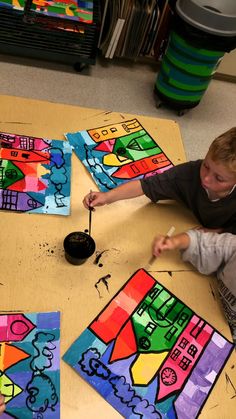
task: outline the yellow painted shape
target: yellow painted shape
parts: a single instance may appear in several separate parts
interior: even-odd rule
[[[121,166],[126,164],[132,162],[132,160],[125,157],[120,156],[122,157],[117,158],[116,154],[111,153],[106,155],[105,155],[103,159],[103,163],[109,166]]]
[[[13,2],[13,6],[17,7],[15,8],[20,8],[21,6],[19,2],[17,1],[19,0],[13,0],[12,4]]]
[[[37,176],[38,178],[42,177],[42,176],[50,173],[50,169],[45,168],[43,165],[39,164],[37,166]]]
[[[70,6],[70,5],[66,7],[65,12],[66,10],[66,15],[70,16],[74,16],[74,13],[71,11]]]
[[[2,395],[3,395],[5,399],[5,403],[9,402],[11,399],[15,397],[23,391],[20,387],[15,384],[12,380],[1,371],[0,372],[0,391]]]
[[[1,371],[5,370],[4,369],[4,363],[5,347],[5,342],[2,342],[0,345],[0,380],[1,378]]]
[[[131,133],[133,133],[141,130],[142,128],[140,124],[136,118],[131,120],[120,123],[108,125],[95,129],[88,130],[88,133],[95,142],[101,142],[107,140],[115,139],[119,137],[125,136]]]
[[[160,367],[162,363],[169,353],[169,351],[164,351],[166,352],[158,353],[152,353],[140,354],[131,369],[131,373],[134,385],[146,385],[150,382],[157,371]]]

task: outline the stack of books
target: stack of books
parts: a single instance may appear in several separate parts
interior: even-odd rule
[[[135,58],[142,56],[154,56],[157,58],[160,53],[168,23],[173,13],[172,7],[176,3],[165,0],[102,0],[102,17],[100,37],[98,46],[106,58],[120,57]]]

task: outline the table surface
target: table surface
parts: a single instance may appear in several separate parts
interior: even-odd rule
[[[83,231],[88,227],[89,215],[82,205],[83,196],[91,189],[97,189],[91,177],[77,157],[72,154],[71,215],[66,217],[53,215],[31,214],[19,214],[1,211],[1,274],[0,278],[1,298],[0,312],[15,310],[25,312],[61,311],[61,356],[136,270],[147,265],[151,252],[151,244],[155,234],[165,234],[173,224],[177,233],[196,225],[197,221],[189,211],[175,202],[166,201],[158,204],[153,204],[145,197],[122,201],[97,209],[92,215],[92,235],[96,243],[97,253],[106,250],[101,257],[102,267],[93,263],[96,257],[92,257],[83,265],[77,266],[71,265],[65,260],[63,248],[64,236],[73,231]],[[55,139],[65,139],[62,134],[118,122],[135,117],[154,138],[175,165],[185,161],[185,155],[178,125],[176,121],[91,109],[7,96],[0,96],[1,131]],[[218,300],[217,293],[213,292],[215,281],[213,277],[206,277],[194,271],[190,265],[182,262],[177,251],[164,255],[152,265],[150,273],[160,282],[216,328],[227,338],[231,339],[229,329]],[[90,418],[117,418],[122,417],[106,401],[63,361],[61,361],[61,419]],[[232,413],[236,407],[236,360],[234,352],[230,357],[209,398],[200,416],[207,419],[224,418],[232,418]],[[107,273],[111,275],[108,291],[101,283],[98,291],[94,284]]]

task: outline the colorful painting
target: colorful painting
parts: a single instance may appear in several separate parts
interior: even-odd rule
[[[157,173],[161,173],[173,166],[170,160],[152,137],[150,136],[137,119],[133,119],[119,123],[74,133],[67,133],[65,136],[74,148],[76,154],[89,171],[100,190],[105,192],[119,185],[132,179],[140,179],[144,177],[153,175]]]
[[[71,167],[71,147],[67,141],[53,140],[1,132],[0,137],[1,146],[0,151],[0,210],[65,215],[70,214],[70,189]]]
[[[67,0],[32,0],[31,11],[48,16],[53,17],[62,18],[81,22],[89,24],[93,22],[93,1]]]
[[[88,1],[72,0],[33,0],[31,6],[31,11],[44,15],[49,16],[71,20],[74,20],[78,22],[91,23],[93,22],[93,0]],[[0,0],[0,6],[2,6],[15,9],[23,12],[26,4],[26,0]]]
[[[135,273],[89,326],[72,345],[62,358],[70,365],[90,384],[125,418],[182,419],[192,419],[198,417],[207,399],[233,348],[233,344],[226,339],[214,328],[170,292],[142,268]]]
[[[19,313],[0,314],[0,392],[5,396],[6,410],[0,419],[29,419],[33,418],[38,419],[60,419],[60,413],[60,312],[50,312],[48,313],[29,313],[25,314]]]

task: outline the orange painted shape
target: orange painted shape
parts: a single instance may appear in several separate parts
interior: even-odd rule
[[[8,343],[5,343],[5,342],[0,344],[1,351],[0,352],[0,364],[5,372],[5,370],[6,370],[15,364],[20,362],[30,357],[30,355],[24,351]]]
[[[129,320],[121,331],[116,340],[115,343],[110,360],[108,361],[111,362],[116,361],[120,359],[126,358],[132,355],[137,351],[137,347],[135,337],[131,320]]]

